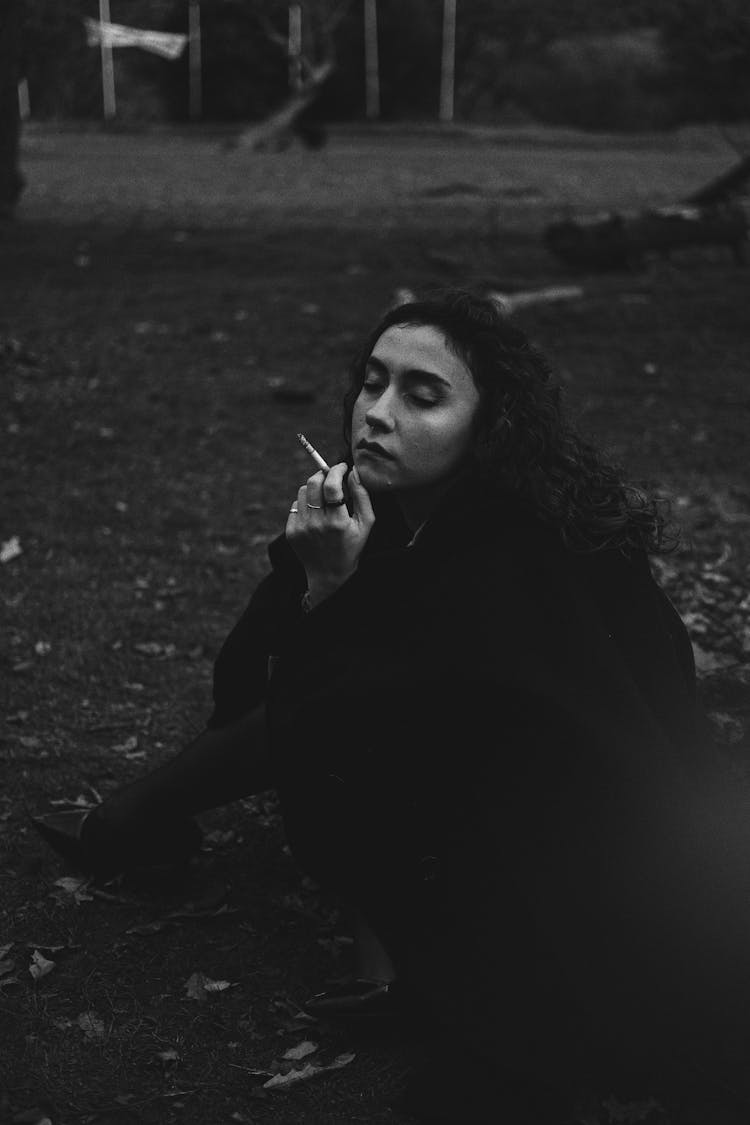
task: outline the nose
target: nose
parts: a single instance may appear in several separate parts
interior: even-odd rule
[[[394,428],[393,395],[388,388],[370,405],[365,414],[365,421],[371,428],[390,431]]]

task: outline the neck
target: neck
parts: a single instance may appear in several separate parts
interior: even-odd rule
[[[449,491],[460,477],[453,476],[448,479],[426,488],[407,491],[399,494],[396,499],[404,519],[413,535],[424,524],[441,502],[445,494]]]

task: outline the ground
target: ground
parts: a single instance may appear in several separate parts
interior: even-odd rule
[[[3,627],[0,652],[6,697],[0,741],[5,780],[0,798],[0,1042],[0,1120],[101,1125],[407,1121],[392,1108],[415,1048],[407,1034],[305,1023],[298,1006],[329,979],[347,974],[351,949],[344,920],[293,864],[271,796],[206,814],[207,853],[184,878],[95,888],[78,886],[28,826],[28,814],[94,800],[169,755],[199,730],[210,708],[212,659],[265,568],[265,552],[310,464],[294,437],[302,429],[326,455],[336,455],[341,375],[363,333],[399,290],[457,281],[508,293],[548,286],[580,286],[578,297],[518,309],[514,317],[552,357],[580,426],[668,499],[683,534],[679,548],[653,565],[692,632],[704,696],[727,768],[746,777],[748,708],[750,496],[747,472],[749,274],[720,249],[687,250],[628,275],[570,276],[542,247],[543,223],[569,209],[670,202],[727,168],[736,157],[713,130],[622,140],[540,132],[515,136],[334,135],[326,149],[261,155],[223,147],[220,137],[59,132],[36,128],[26,134],[23,165],[29,185],[15,223],[3,227],[0,305],[3,506],[0,527]],[[283,1071],[282,1055],[304,1040],[319,1045],[306,1061],[356,1055],[338,1069],[288,1088],[263,1090],[257,1071]],[[230,986],[206,991],[196,973]]]

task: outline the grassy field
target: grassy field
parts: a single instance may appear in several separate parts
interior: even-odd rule
[[[581,285],[580,298],[519,310],[515,318],[553,357],[580,425],[629,469],[671,498],[684,535],[680,550],[654,565],[688,623],[728,767],[745,775],[750,554],[750,485],[747,472],[749,274],[720,249],[689,250],[633,274],[571,277],[544,249],[539,235],[547,218],[564,210],[670,201],[731,166],[736,156],[711,132],[594,147],[591,138],[378,137],[335,136],[324,150],[263,154],[224,149],[218,137],[82,134],[35,129],[25,138],[23,166],[29,182],[16,223],[1,230],[0,316],[3,627],[0,828],[0,961],[0,1122],[48,1118],[56,1125],[393,1122],[404,1120],[390,1109],[416,1047],[406,1032],[304,1024],[295,1017],[304,998],[348,970],[350,947],[336,908],[303,879],[287,853],[271,797],[209,813],[207,854],[184,881],[71,890],[63,869],[27,827],[27,812],[95,799],[164,758],[199,730],[210,709],[211,661],[265,568],[265,551],[309,466],[293,435],[302,428],[322,451],[336,451],[341,374],[362,335],[399,289],[458,282],[511,292],[549,285]],[[285,1051],[306,1038],[320,1045],[314,1058],[356,1053],[342,1069],[285,1090],[258,1092],[252,1070],[277,1068]],[[195,1000],[185,986],[196,971],[232,987]],[[36,950],[55,966],[37,980],[28,969]]]

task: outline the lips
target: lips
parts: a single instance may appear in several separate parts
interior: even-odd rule
[[[371,442],[362,440],[357,443],[356,449],[360,452],[369,454],[387,459],[394,459],[392,455],[382,446],[375,442]]]

